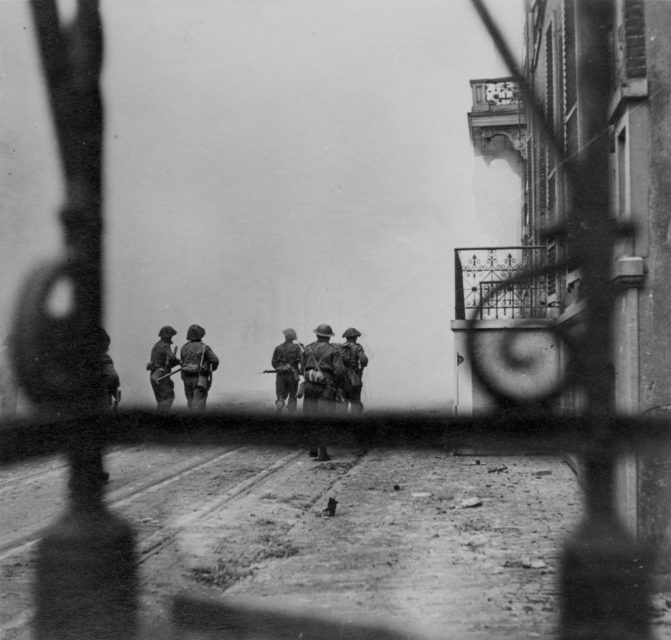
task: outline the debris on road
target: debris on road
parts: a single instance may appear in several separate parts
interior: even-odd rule
[[[462,543],[462,547],[463,546],[467,547],[473,550],[490,545],[491,540],[487,534],[477,534],[470,537],[469,539]]]
[[[498,473],[507,472],[508,469],[506,465],[502,465],[502,466],[493,467],[489,467],[488,469],[488,473]]]
[[[429,492],[414,492],[411,494],[413,498],[419,498],[430,497],[432,494]]]
[[[482,505],[482,500],[477,497],[472,497],[464,499],[459,503],[462,508],[472,508],[477,507]]]
[[[539,559],[531,559],[525,558],[522,562],[522,567],[526,568],[539,569],[546,568],[547,566],[543,560]]]

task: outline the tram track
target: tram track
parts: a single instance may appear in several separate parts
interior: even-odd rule
[[[163,528],[139,541],[140,553],[137,564],[142,564],[165,548],[183,531],[206,517],[211,513],[223,507],[229,502],[248,493],[304,455],[304,451],[292,453],[280,459],[269,468],[264,470],[232,487],[222,495],[210,501],[198,510],[179,519],[177,524],[168,528]]]
[[[210,465],[225,459],[238,451],[243,447],[234,447],[223,452],[206,456],[204,461],[202,455],[193,456],[185,461],[168,475],[163,475],[139,486],[123,486],[116,490],[111,492],[105,501],[108,507],[117,508],[144,494],[176,482],[190,473],[193,473]],[[20,535],[14,534],[12,538],[4,540],[0,539],[0,562],[27,549],[41,538],[44,531],[54,519],[49,517],[32,524],[25,528]],[[38,478],[43,479],[47,476],[55,473],[68,465],[64,465],[60,467],[26,475],[33,480]],[[25,476],[16,481],[25,480]],[[119,456],[125,451],[118,451]]]
[[[232,517],[236,527],[243,523],[250,504],[257,505],[253,510],[260,513],[259,495],[264,496],[260,504],[269,504],[273,501],[295,505],[286,513],[301,519],[346,475],[359,463],[358,457],[348,464],[336,463],[331,471],[325,474],[326,467],[305,466],[305,450],[289,450],[279,451],[275,448],[241,446],[220,451],[204,460],[202,452],[196,464],[191,456],[188,460],[178,460],[170,473],[155,477],[151,481],[121,486],[108,494],[105,504],[132,525],[135,531],[136,562],[146,575],[170,575],[183,560],[178,550],[190,536],[199,536],[199,528],[205,523],[211,528],[213,519],[229,527]],[[0,612],[0,637],[4,640],[28,640],[34,611],[30,598],[34,559],[29,552],[47,528],[43,527],[38,531],[31,532],[30,539],[13,540],[0,547],[0,577],[10,594],[4,616]],[[254,541],[259,533],[238,533]],[[235,537],[236,544],[245,544],[245,537]]]
[[[0,480],[0,494],[8,490],[13,487],[20,485],[24,483],[46,478],[51,476],[55,476],[67,467],[67,463],[63,462],[50,467],[49,469],[43,469],[27,473],[4,480]]]
[[[13,473],[11,477],[4,479],[0,479],[0,495],[12,488],[30,483],[34,483],[54,477],[65,471],[69,466],[67,461],[63,461],[51,464],[48,468],[44,468],[20,474]],[[119,457],[140,449],[137,445],[133,446],[122,446],[120,445],[115,447],[110,451],[105,454],[106,463],[113,466],[115,459]]]
[[[106,506],[118,512],[136,527],[137,565],[141,565],[164,550],[185,530],[237,498],[249,493],[304,455],[304,451],[293,451],[277,459],[277,452],[272,456],[276,459],[270,464],[265,463],[272,454],[268,452],[255,461],[258,468],[253,469],[246,457],[254,459],[252,447],[238,446],[207,457],[194,464],[192,458],[178,466],[169,474],[137,486],[123,486],[107,495]],[[179,483],[186,481],[194,482],[192,476],[207,472],[211,474],[213,465],[229,462],[237,457],[243,462],[236,470],[236,464],[231,464],[233,476],[243,473],[243,477],[229,483],[221,494],[200,504],[194,511],[181,514],[170,524],[162,522],[149,526],[136,518],[128,517],[130,512],[141,512],[147,500],[159,502],[167,493],[180,493]],[[24,599],[28,597],[28,568],[31,562],[26,557],[53,521],[50,517],[10,540],[0,541],[0,567],[3,571],[3,578],[8,576],[23,584]],[[34,610],[31,605],[14,603],[15,614],[0,620],[0,638],[27,638],[26,633]],[[40,476],[40,472],[25,475],[32,477]],[[49,469],[48,473],[57,469]]]

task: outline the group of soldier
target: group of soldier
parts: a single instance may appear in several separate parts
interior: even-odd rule
[[[291,414],[297,409],[297,399],[303,398],[303,413],[311,416],[332,414],[338,412],[358,416],[364,411],[361,399],[363,372],[369,362],[363,348],[356,340],[362,335],[356,328],[348,328],[342,335],[347,341],[340,344],[330,343],[334,333],[330,325],[321,323],[314,331],[317,340],[305,346],[298,342],[295,330],[290,328],[283,331],[286,340],[274,349],[271,362],[273,368],[269,371],[276,373],[276,410],[281,413],[285,408]],[[318,442],[310,450],[310,454],[321,460],[329,460],[325,444]],[[299,382],[302,375],[303,381]]]
[[[303,399],[303,414],[312,416],[342,413],[357,416],[363,412],[361,397],[363,372],[369,362],[363,348],[356,340],[362,335],[356,328],[348,328],[342,335],[346,342],[339,344],[330,342],[335,333],[329,324],[320,324],[314,331],[317,340],[305,346],[298,342],[296,331],[290,328],[283,331],[285,341],[274,349],[269,372],[276,373],[276,408],[279,414],[285,409],[290,414],[296,411],[298,399]],[[202,341],[206,332],[200,325],[194,324],[187,328],[186,342],[178,352],[178,347],[173,345],[173,338],[178,332],[170,325],[162,326],[158,333],[159,340],[152,347],[147,368],[159,415],[169,414],[175,399],[175,385],[172,376],[179,372],[182,380],[188,411],[205,412],[213,372],[219,367],[219,359],[210,347]],[[110,337],[102,328],[95,340],[100,340],[103,353],[102,370],[105,381],[105,406],[116,407],[120,399],[120,381],[109,353]],[[13,415],[16,410],[16,388],[12,381],[3,379],[0,390],[0,407],[4,415]],[[322,459],[327,459],[326,449],[318,446],[310,452]],[[10,339],[5,339],[5,358]]]
[[[330,343],[334,333],[330,325],[321,323],[314,331],[317,340],[304,347],[297,339],[296,331],[290,328],[283,331],[285,341],[274,349],[271,360],[272,372],[276,374],[276,408],[279,413],[285,408],[289,414],[297,409],[297,400],[303,397],[303,413],[310,415],[327,414],[339,411],[359,416],[363,410],[361,399],[363,371],[369,362],[363,348],[356,340],[362,335],[356,328],[349,328],[342,335],[347,341],[341,344]],[[206,331],[195,323],[188,328],[186,336],[187,342],[180,351],[171,344],[177,331],[167,324],[158,331],[159,340],[152,348],[147,369],[150,373],[150,381],[156,401],[158,414],[170,413],[175,397],[173,374],[180,372],[189,411],[200,412],[205,410],[208,393],[212,383],[212,373],[218,368],[219,360],[211,348],[202,341]]]
[[[188,411],[205,412],[209,390],[212,384],[212,373],[219,367],[219,359],[210,347],[202,341],[206,331],[200,325],[194,324],[187,329],[186,340],[179,353],[177,346],[172,347],[172,339],[178,332],[170,325],[162,326],[158,333],[159,340],[151,349],[150,360],[146,367],[150,374],[150,382],[156,401],[158,414],[166,414],[170,412],[175,398],[173,375],[179,372],[183,383]]]

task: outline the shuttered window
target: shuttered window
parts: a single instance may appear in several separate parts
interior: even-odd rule
[[[565,97],[566,102],[565,111],[568,114],[575,105],[577,101],[577,66],[576,35],[575,0],[565,0],[564,5],[563,38]]]

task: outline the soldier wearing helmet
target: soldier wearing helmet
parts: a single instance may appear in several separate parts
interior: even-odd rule
[[[362,383],[362,376],[364,368],[368,365],[368,358],[362,346],[356,342],[361,333],[353,327],[347,329],[341,336],[347,339],[345,343],[339,345],[343,368],[342,374],[338,381],[338,392],[343,401],[343,410],[346,412],[350,411],[352,415],[360,415],[363,411],[363,405],[361,401]]]
[[[286,340],[274,349],[271,361],[271,366],[276,372],[276,398],[275,407],[280,414],[286,403],[288,413],[292,413],[296,410],[297,400],[298,383],[301,370],[301,363],[302,349],[300,343],[295,343],[297,336],[293,328],[282,330]]]
[[[181,362],[176,355],[177,347],[172,348],[172,338],[178,333],[172,326],[162,326],[158,333],[160,339],[152,348],[149,362],[146,367],[150,374],[150,381],[157,404],[157,412],[162,415],[169,413],[175,398],[173,378],[167,376],[172,368]]]
[[[99,342],[102,350],[101,361],[101,371],[103,378],[104,395],[103,404],[106,409],[114,408],[116,403],[118,403],[118,396],[120,384],[120,378],[115,368],[113,360],[109,353],[111,339],[106,330],[102,327],[98,327],[96,338]]]
[[[188,341],[182,348],[180,354],[182,365],[181,375],[184,387],[188,411],[205,412],[207,398],[212,382],[212,373],[218,368],[219,362],[218,358],[209,346],[201,341],[206,332],[201,326],[193,324],[188,328],[186,336]]]
[[[335,346],[330,343],[330,339],[334,334],[330,324],[320,324],[314,331],[317,337],[316,341],[306,346],[302,356],[301,365],[306,384],[304,393],[303,410],[304,414],[313,416],[331,414],[335,411],[336,395],[336,379],[341,373],[342,366],[339,353]],[[317,460],[324,461],[330,459],[325,444],[319,440],[315,447],[310,449],[310,455],[317,456]]]

